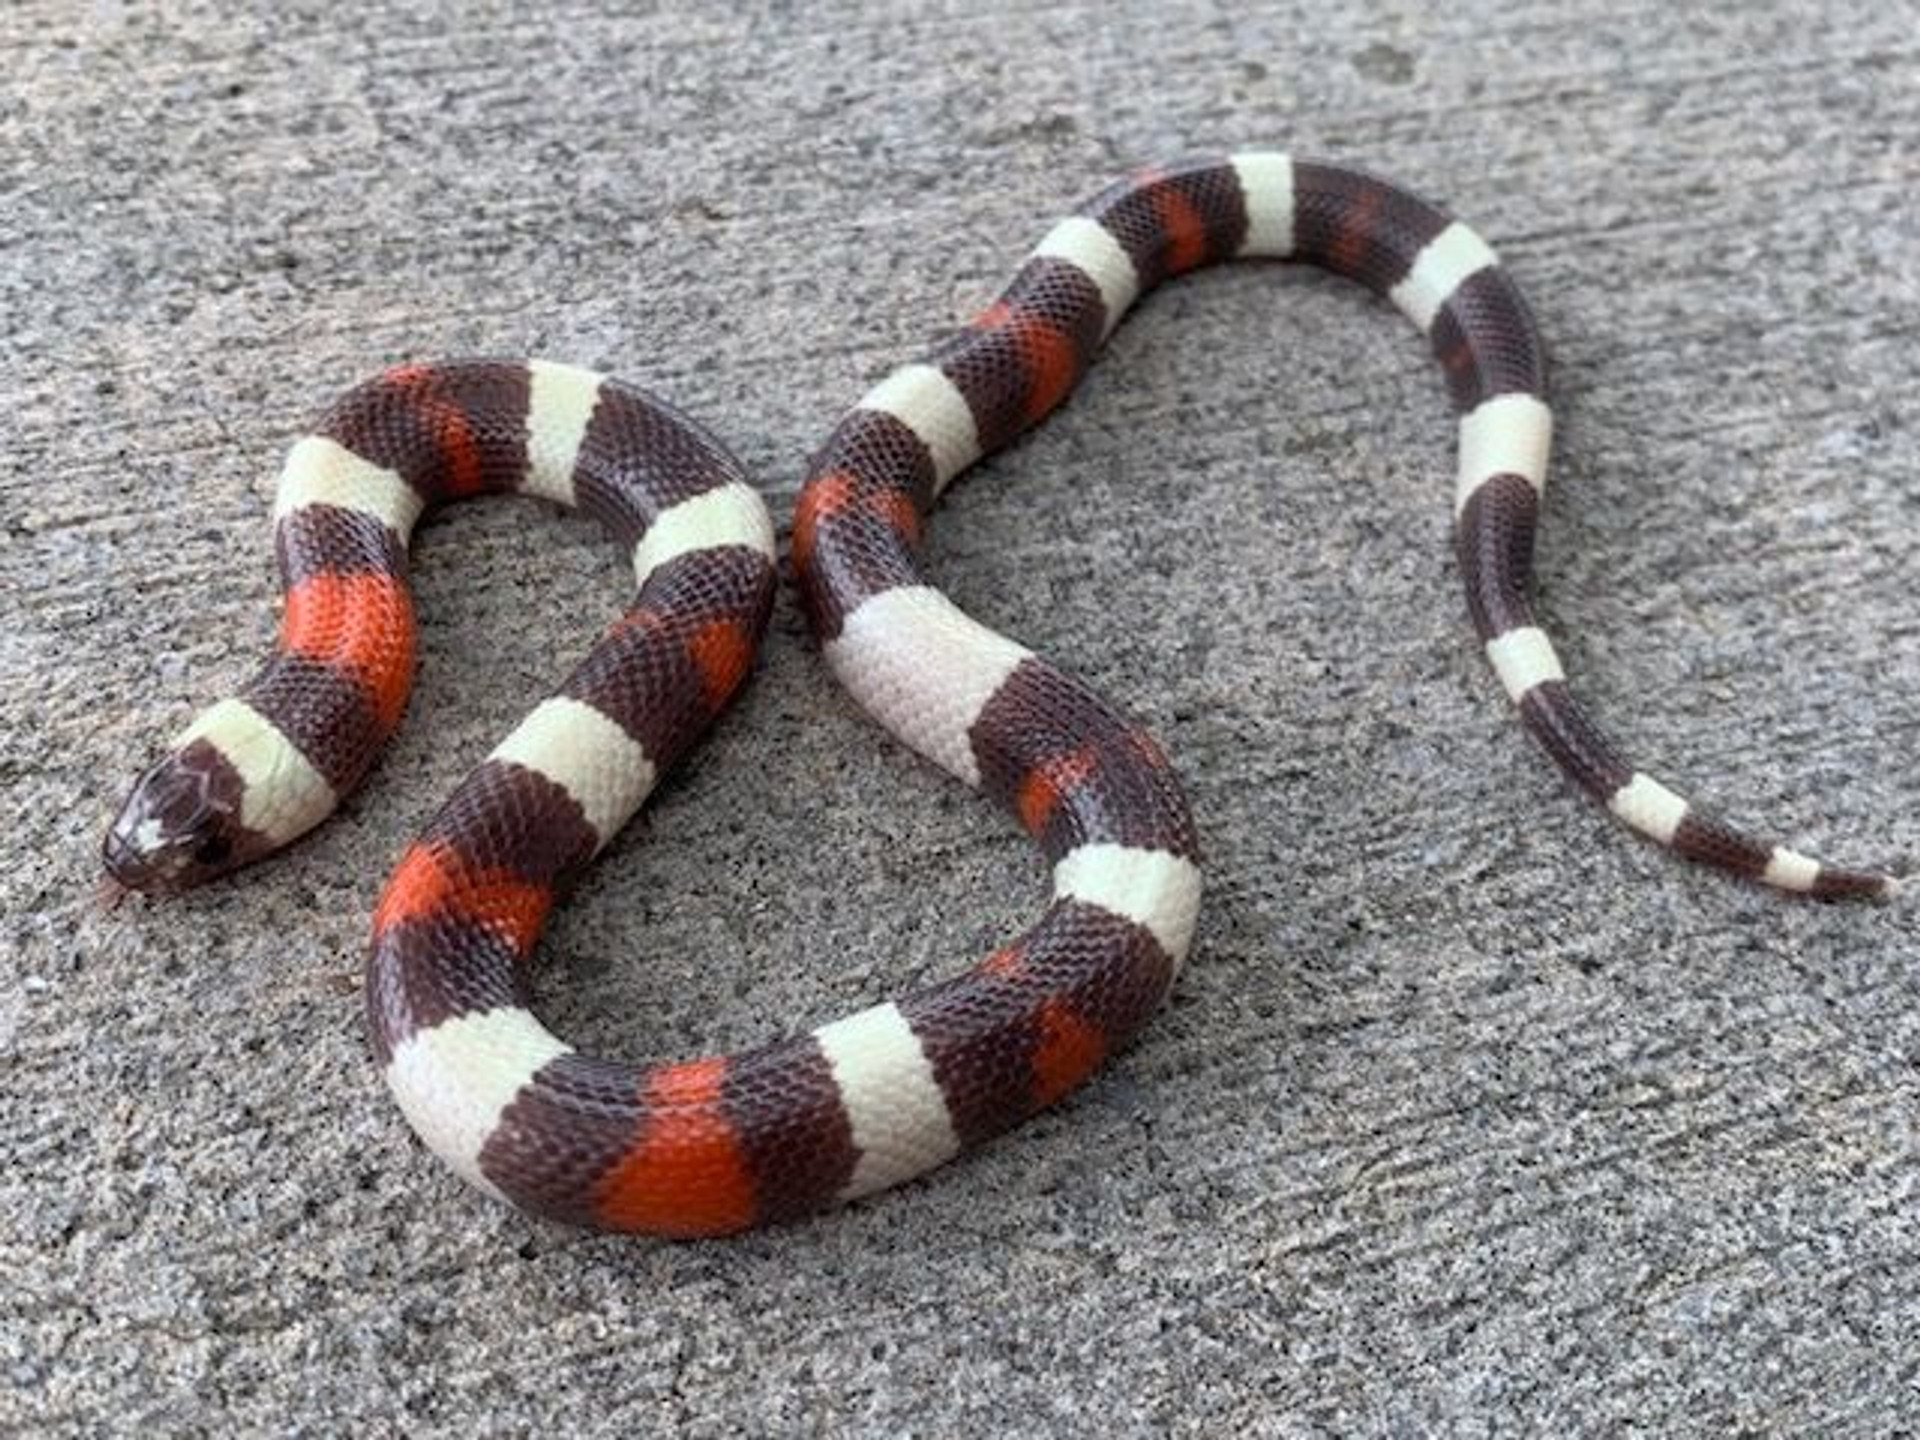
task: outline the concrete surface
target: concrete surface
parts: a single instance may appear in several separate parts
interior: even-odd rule
[[[1532,296],[1556,357],[1562,427],[1542,555],[1545,611],[1596,710],[1652,768],[1766,829],[1843,860],[1920,858],[1920,473],[1915,426],[1920,98],[1911,13],[1858,0],[1736,6],[1549,4],[716,7],[704,18],[555,7],[124,6],[33,0],[0,15],[1,764],[9,819],[0,874],[0,1430],[54,1433],[1320,1434],[1889,1434],[1920,1409],[1920,984],[1914,910],[1799,906],[1672,863],[1582,804],[1523,738],[1471,641],[1446,543],[1450,424],[1436,370],[1398,318],[1348,285],[1281,269],[1211,273],[1164,292],[1132,321],[1066,413],[953,493],[932,530],[931,567],[967,606],[1090,676],[1154,723],[1189,782],[1213,861],[1196,958],[1147,1040],[1062,1110],[929,1181],[832,1217],[724,1244],[605,1240],[528,1221],[471,1194],[417,1147],[369,1066],[355,986],[366,919],[387,865],[451,783],[562,671],[621,595],[618,564],[591,526],[500,503],[436,520],[417,549],[426,667],[404,738],[344,816],[283,860],[175,905],[95,906],[95,837],[149,747],[250,671],[274,626],[266,515],[278,456],[321,400],[400,357],[531,352],[602,366],[671,394],[733,440],[785,518],[806,453],[865,384],[978,306],[1052,217],[1128,163],[1259,140],[1370,164],[1450,203],[1498,244]],[[562,1034],[639,1057],[745,1044],[959,967],[1035,911],[1039,872],[1010,823],[880,740],[830,684],[788,603],[751,694],[594,873],[544,945],[542,1007]]]

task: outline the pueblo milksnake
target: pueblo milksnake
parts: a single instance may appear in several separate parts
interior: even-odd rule
[[[1133,300],[1168,276],[1234,257],[1294,257],[1354,278],[1391,300],[1429,336],[1459,413],[1458,544],[1470,608],[1490,660],[1529,728],[1571,778],[1631,826],[1683,855],[1782,887],[1823,896],[1889,894],[1893,882],[1748,841],[1632,768],[1575,705],[1526,595],[1550,430],[1541,346],[1523,300],[1482,239],[1404,190],[1348,169],[1248,153],[1148,172],[1115,185],[1047,234],[1002,296],[927,359],[886,377],[845,416],[813,461],[792,525],[792,566],[830,666],[863,707],[942,769],[1001,800],[1037,840],[1052,869],[1053,901],[1034,927],[956,979],[739,1055],[637,1067],[576,1054],[527,1009],[529,957],[550,906],[745,678],[775,592],[773,529],[756,494],[719,444],[663,405],[614,381],[563,365],[468,362],[396,369],[346,394],[291,454],[277,496],[275,546],[287,600],[277,654],[240,694],[200,715],[140,782],[105,841],[107,869],[128,888],[173,891],[262,856],[315,825],[364,774],[405,707],[415,644],[403,564],[410,527],[428,505],[486,491],[531,493],[597,515],[634,557],[639,593],[570,678],[469,775],[401,860],[375,913],[366,992],[374,1049],[402,1109],[426,1143],[473,1183],[537,1213],[600,1226],[680,1235],[724,1233],[900,1183],[1015,1123],[1070,1090],[1148,1020],[1189,946],[1201,887],[1194,833],[1182,792],[1156,743],[1081,683],[964,615],[919,575],[914,556],[923,517],[946,484],[1059,405]]]

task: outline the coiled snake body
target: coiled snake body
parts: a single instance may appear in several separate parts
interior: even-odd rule
[[[405,707],[415,645],[403,560],[412,524],[429,505],[487,491],[528,493],[595,514],[633,556],[637,596],[576,671],[466,778],[402,859],[375,913],[365,993],[375,1053],[406,1116],[429,1146],[471,1182],[540,1214],[617,1229],[708,1235],[797,1214],[906,1180],[1014,1124],[1075,1086],[1151,1017],[1188,950],[1201,888],[1193,826],[1179,785],[1155,741],[1073,677],[964,615],[920,576],[914,554],[923,519],[945,485],[1060,404],[1133,300],[1168,276],[1234,257],[1293,257],[1351,277],[1392,300],[1430,339],[1460,417],[1456,528],[1469,605],[1489,659],[1528,727],[1572,779],[1634,828],[1682,854],[1783,888],[1825,896],[1887,893],[1892,882],[1747,840],[1633,768],[1577,708],[1526,595],[1550,430],[1542,350],[1524,302],[1481,238],[1402,189],[1352,170],[1259,151],[1142,173],[1112,187],[1045,235],[1006,291],[957,336],[868,391],[815,456],[793,520],[791,564],[830,667],[861,705],[905,743],[1011,809],[1050,863],[1053,899],[1035,926],[953,980],[735,1056],[638,1066],[577,1054],[527,1008],[529,958],[548,909],[745,678],[775,592],[773,531],[759,498],[722,447],[681,415],[621,383],[561,364],[470,362],[398,368],[346,394],[289,456],[276,503],[275,549],[287,599],[277,653],[247,688],[197,718],[139,783],[105,841],[109,872],[133,889],[176,890],[263,855],[305,832],[362,778]]]

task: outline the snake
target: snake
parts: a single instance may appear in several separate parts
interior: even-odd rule
[[[1047,232],[999,296],[920,359],[887,373],[846,412],[809,462],[790,525],[790,574],[828,667],[853,700],[905,745],[1007,808],[1044,855],[1051,893],[1038,922],[956,976],[735,1054],[637,1064],[578,1052],[543,1026],[530,1006],[530,958],[552,907],[746,680],[778,590],[776,531],[755,486],[717,438],[662,400],[612,377],[553,361],[464,360],[398,366],[346,392],[288,454],[274,501],[274,547],[285,602],[275,652],[250,683],[197,716],[140,778],[103,841],[108,876],[129,890],[174,893],[272,853],[319,823],[369,770],[404,711],[418,647],[405,564],[412,527],[428,507],[482,493],[527,494],[596,517],[633,564],[635,595],[568,678],[466,776],[398,861],[373,914],[364,993],[372,1051],[390,1090],[419,1138],[466,1181],[529,1212],[574,1224],[671,1236],[718,1235],[806,1214],[907,1181],[1016,1125],[1069,1093],[1148,1024],[1188,956],[1202,891],[1196,826],[1172,764],[1150,734],[1082,681],[966,614],[922,575],[917,558],[925,519],[948,484],[1060,406],[1134,301],[1167,278],[1230,259],[1295,259],[1356,280],[1397,307],[1428,339],[1458,418],[1455,543],[1471,617],[1486,656],[1526,727],[1574,784],[1635,830],[1688,859],[1812,897],[1887,896],[1895,882],[1751,839],[1633,766],[1578,705],[1528,595],[1552,425],[1542,338],[1514,281],[1479,234],[1400,186],[1350,167],[1255,150],[1143,169],[1115,182]]]

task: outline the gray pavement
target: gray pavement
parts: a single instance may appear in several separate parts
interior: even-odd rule
[[[1541,552],[1543,610],[1595,711],[1648,767],[1757,826],[1842,861],[1920,863],[1920,442],[1916,442],[1920,65],[1910,11],[1851,0],[1707,8],[1657,4],[764,6],[609,16],[596,7],[83,6],[33,0],[0,13],[0,712],[0,1432],[985,1435],[1890,1434],[1920,1408],[1920,910],[1799,906],[1672,863],[1581,802],[1523,737],[1471,640],[1447,543],[1451,424],[1436,369],[1400,319],[1350,285],[1281,268],[1211,272],[1155,297],[1044,431],[956,487],[931,527],[930,568],[973,611],[1074,668],[1153,723],[1188,782],[1212,861],[1195,958],[1146,1039],[1060,1110],[925,1182],[820,1220],[718,1244],[605,1239],[529,1221],[466,1190],[416,1145],[370,1066],[355,983],[369,911],[390,861],[456,778],[558,677],[621,598],[620,565],[592,526],[505,502],[446,513],[416,546],[425,667],[403,738],[345,814],[284,858],[176,904],[95,905],[96,837],[135,767],[162,737],[251,671],[275,624],[266,517],[278,458],[319,402],[402,357],[535,353],[602,367],[669,394],[730,438],[785,521],[807,452],[866,384],[981,304],[1052,218],[1131,163],[1259,141],[1369,165],[1448,203],[1494,240],[1532,297],[1556,360],[1561,426]],[[640,1058],[749,1044],[957,969],[1037,911],[1041,873],[1010,823],[883,740],[834,688],[785,599],[757,683],[558,916],[542,952],[541,1009],[569,1039]]]

